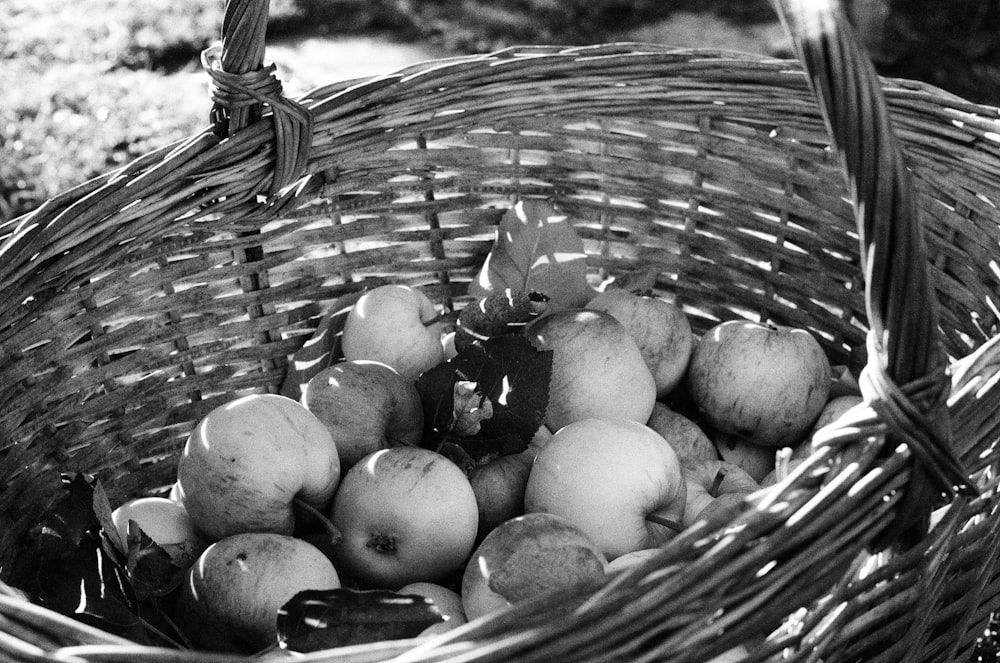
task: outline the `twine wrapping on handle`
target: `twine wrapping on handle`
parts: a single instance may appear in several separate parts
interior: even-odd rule
[[[836,0],[773,0],[778,13],[796,45],[797,51],[843,164],[858,224],[861,264],[866,286],[866,306],[870,329],[868,333],[868,361],[859,382],[867,402],[889,426],[885,447],[890,453],[904,441],[913,455],[911,478],[895,521],[877,543],[912,545],[927,532],[930,514],[942,495],[977,494],[951,447],[951,428],[946,404],[951,384],[947,377],[948,360],[940,338],[935,295],[929,276],[921,224],[913,198],[911,178],[890,125],[890,117],[873,64],[865,54]]]
[[[214,132],[221,137],[228,137],[260,119],[265,105],[272,110],[275,136],[275,166],[269,193],[274,194],[301,176],[307,167],[312,138],[313,114],[303,105],[284,96],[282,85],[275,75],[276,65],[263,66],[264,42],[268,12],[268,0],[227,0],[223,29],[222,44],[207,48],[202,54],[202,63],[212,80],[212,106],[211,117]]]

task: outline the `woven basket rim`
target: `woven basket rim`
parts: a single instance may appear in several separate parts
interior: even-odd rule
[[[620,73],[634,62],[636,70],[665,63],[678,63],[697,84],[677,94],[694,96],[716,85],[743,83],[752,88],[757,80],[769,92],[805,87],[804,75],[795,62],[731,52],[679,49],[657,45],[624,43],[581,47],[537,46],[512,48],[492,54],[419,64],[379,77],[338,82],[306,93],[298,99],[315,113],[314,153],[307,171],[307,181],[271,198],[261,216],[293,210],[296,196],[316,195],[328,190],[339,196],[338,178],[350,176],[337,172],[338,158],[385,144],[371,137],[351,114],[375,123],[379,133],[400,130],[409,122],[422,121],[428,114],[419,107],[397,123],[392,114],[399,106],[386,105],[401,88],[407,90],[407,103],[433,90],[461,89],[467,79],[478,84],[483,76],[540,76],[544,70],[553,82],[573,80],[573,72],[584,66],[597,85],[608,70]],[[129,204],[146,203],[146,196],[122,205],[131,194],[149,184],[150,202],[163,192],[170,196],[180,196],[186,188],[172,186],[187,177],[217,184],[217,189],[239,201],[254,201],[259,192],[266,189],[274,129],[266,120],[223,142],[204,132],[145,156],[122,168],[51,199],[46,206],[0,228],[0,252],[11,259],[0,268],[0,281],[14,285],[0,286],[3,323],[0,327],[0,339],[6,356],[13,347],[21,354],[33,355],[31,347],[16,347],[26,339],[19,326],[28,324],[47,311],[66,307],[82,292],[103,293],[101,279],[92,278],[93,285],[80,285],[80,274],[64,280],[65,274],[54,268],[64,257],[63,250],[72,249],[96,237],[82,220],[89,214],[96,220],[122,222],[130,241],[149,242],[175,219],[154,228],[141,228],[138,219],[130,219]],[[900,79],[882,79],[887,100],[905,125],[909,113],[918,119],[905,127],[915,165],[923,167],[935,148],[944,149],[946,137],[980,145],[985,159],[1000,153],[985,134],[996,129],[996,110],[960,99],[928,85]],[[977,406],[975,398],[959,395],[983,386],[997,375],[998,341],[985,332],[971,344],[969,354],[951,364],[956,377],[954,410],[962,413]],[[986,521],[983,527],[994,541],[997,527],[984,517],[993,502],[985,501],[973,508],[964,503],[958,511],[967,515],[968,523]],[[513,118],[501,100],[486,103],[483,121],[504,124]],[[834,598],[871,600],[878,592],[869,586],[870,595],[857,587],[836,586]],[[229,188],[231,175],[225,170],[235,164],[253,179],[253,186]],[[461,632],[463,638],[504,632],[499,623],[472,626]],[[49,232],[54,241],[50,256],[40,251],[41,258],[25,259],[36,248],[31,237],[47,238]],[[457,131],[461,121],[444,117],[429,125],[427,133]],[[693,534],[670,550],[681,559],[698,546]],[[995,430],[997,423],[963,414],[961,425]],[[253,239],[237,238],[219,248],[240,251],[254,247]],[[209,204],[205,193],[192,190],[187,199],[180,198],[180,205]],[[948,539],[942,535],[929,539],[921,550],[932,556]],[[90,250],[78,258],[66,253],[70,270],[86,268]],[[233,266],[229,275],[241,279],[255,270],[252,263]],[[846,632],[862,635],[880,631],[865,631],[864,620],[848,621]],[[392,160],[393,154],[375,152],[372,161],[384,160],[389,169],[409,162]],[[66,284],[74,290],[72,295],[45,292],[48,283]],[[37,287],[36,307],[25,307],[17,298]],[[958,538],[960,514],[944,526],[951,537]],[[792,485],[812,487],[816,482],[804,473],[792,480]],[[26,627],[46,634],[54,626],[42,620]],[[106,244],[94,243],[94,255],[115,254]],[[868,463],[900,464],[902,460],[875,461],[875,451],[866,450]],[[96,277],[113,265],[99,265],[86,272],[87,278]],[[986,592],[991,580],[984,571],[976,592]],[[996,173],[975,171],[970,177],[973,184]],[[124,261],[149,259],[143,253],[118,255]],[[616,585],[642,584],[638,573]],[[544,602],[511,614],[532,615]],[[931,588],[936,575],[921,580],[920,588]],[[730,543],[718,543],[719,556],[728,553]],[[694,637],[695,646],[709,648],[703,637]],[[810,129],[792,126],[789,131],[799,131],[805,138]],[[240,209],[239,203],[221,212],[224,216]],[[587,614],[568,617],[587,624]],[[974,617],[967,617],[966,628],[978,623]],[[941,125],[930,126],[928,116],[938,119]],[[22,230],[24,234],[15,240],[10,233]],[[887,565],[885,573],[903,568]],[[446,215],[447,206],[432,208]],[[646,600],[665,600],[651,593]],[[914,136],[922,125],[928,133]],[[883,512],[871,516],[872,520],[885,517]],[[456,653],[465,651],[462,644],[456,644]],[[180,245],[166,248],[175,252],[184,247]],[[94,212],[104,204],[108,212]],[[361,199],[360,203],[375,206],[371,201]],[[879,431],[878,423],[865,422]],[[823,167],[833,168],[830,158]],[[85,641],[90,636],[73,634]],[[961,431],[973,438],[972,430]],[[257,223],[251,218],[246,228]],[[976,198],[969,184],[970,198]],[[397,645],[385,644],[388,651]],[[662,558],[656,564],[668,565]]]

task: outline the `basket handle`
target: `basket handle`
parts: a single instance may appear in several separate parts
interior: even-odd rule
[[[313,117],[311,111],[303,105],[284,96],[281,83],[275,76],[276,65],[263,66],[269,0],[226,0],[221,43],[202,52],[202,63],[212,80],[211,92],[213,105],[210,115],[214,133],[222,138],[231,136],[255,123],[263,117],[266,105],[272,112],[275,141],[275,166],[270,188],[271,195],[296,180],[305,172],[312,140]]]
[[[942,492],[948,496],[977,494],[951,447],[951,426],[946,403],[949,393],[948,362],[938,325],[937,302],[930,278],[922,229],[914,200],[912,182],[900,147],[893,132],[881,82],[869,57],[865,54],[837,0],[771,0],[797,51],[845,171],[858,226],[861,264],[866,284],[865,299],[869,324],[868,360],[860,381],[865,398],[889,428],[885,448],[890,452],[905,441],[913,456],[911,477],[895,521],[876,543],[912,545],[927,532],[929,516]]]

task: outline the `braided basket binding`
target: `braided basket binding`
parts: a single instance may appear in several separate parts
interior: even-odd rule
[[[997,112],[914,82],[876,79],[837,14],[779,7],[800,47],[800,62],[644,44],[609,44],[579,48],[535,47],[422,63],[380,78],[334,83],[291,103],[261,63],[266,2],[228,4],[222,51],[205,57],[216,84],[212,128],[47,201],[41,208],[0,228],[0,460],[0,562],[5,573],[60,489],[59,471],[88,471],[99,476],[112,502],[163,490],[174,478],[177,454],[193,424],[215,406],[245,392],[279,391],[291,358],[339,297],[387,281],[415,284],[440,304],[461,308],[503,211],[520,197],[551,197],[576,221],[595,277],[655,266],[658,293],[683,305],[700,333],[719,320],[742,317],[807,327],[819,337],[834,364],[852,364],[869,349],[865,385],[872,407],[867,415],[818,439],[809,462],[780,485],[756,495],[725,527],[689,529],[646,564],[602,586],[546,596],[428,642],[392,642],[309,655],[306,660],[705,661],[741,642],[758,643],[750,660],[964,661],[998,602],[996,483],[1000,357],[997,323],[1000,169]],[[140,647],[25,602],[0,584],[0,654],[11,660],[238,661],[244,658]],[[940,520],[925,534],[927,507],[949,503]]]

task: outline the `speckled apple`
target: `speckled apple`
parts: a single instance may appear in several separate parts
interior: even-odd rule
[[[582,309],[569,309],[548,314],[535,319],[525,327],[524,332],[537,349],[553,351],[549,398],[544,422],[552,432],[579,419],[591,417],[615,417],[629,419],[644,424],[651,414],[656,397],[655,382],[635,342],[623,325],[611,315],[602,311]]]
[[[807,330],[750,321],[732,320],[720,323],[707,331],[696,346],[688,369],[687,382],[691,397],[710,425],[719,431],[738,434],[759,445],[778,447],[789,445],[802,438],[814,423],[827,400],[831,382],[831,366],[818,340]]]
[[[388,284],[373,288],[361,296],[346,318],[341,340],[344,359],[363,359],[379,361],[391,366],[408,379],[415,380],[423,372],[445,360],[446,351],[442,341],[444,334],[443,322],[436,321],[440,314],[432,302],[421,290],[402,284]]]
[[[527,513],[544,512],[564,517],[580,528],[599,545],[609,560],[638,549],[660,546],[676,536],[685,507],[686,489],[678,456],[664,438],[643,424],[627,419],[590,418],[576,421],[555,432],[536,456],[525,491],[525,505]]]
[[[227,537],[208,547],[189,570],[180,591],[176,616],[186,635],[200,648],[237,653],[253,653],[277,641],[277,611],[299,591],[334,589],[341,587],[339,574],[328,558],[309,542],[289,536],[267,533],[246,533]]]
[[[251,394],[216,407],[201,420],[189,436],[178,463],[177,476],[182,501],[198,530],[213,540],[244,532],[294,533],[296,522],[296,499],[318,510],[327,508],[340,479],[340,464],[338,452],[329,431],[316,417],[296,400],[273,394]]]
[[[565,518],[547,513],[531,513],[505,521],[489,533],[473,552],[462,576],[461,593],[465,613],[470,620],[500,610],[548,591],[602,581],[608,561],[599,546],[578,527]]]
[[[417,446],[423,434],[424,418],[420,395],[413,380],[404,377],[394,368],[381,362],[369,360],[345,360],[327,367],[314,376],[303,386],[300,402],[322,422],[331,433],[339,455],[342,471],[346,471],[362,457],[377,450],[394,446]]]
[[[656,431],[668,441],[680,457],[687,457],[709,459],[717,459],[720,455],[715,445],[702,429],[692,420],[661,402],[657,401],[649,418],[646,425]]]
[[[362,587],[394,590],[414,582],[438,582],[457,571],[466,560],[475,543],[479,517],[475,494],[464,472],[445,456],[424,448],[397,447],[377,451],[363,458],[345,474],[332,504],[330,520],[343,536],[333,549],[333,557],[339,569]]]
[[[607,312],[620,321],[635,341],[655,381],[657,397],[663,398],[676,388],[685,374],[693,349],[693,333],[687,316],[679,307],[664,299],[651,294],[644,294],[617,288],[609,288],[600,293],[587,304],[587,308]]]

